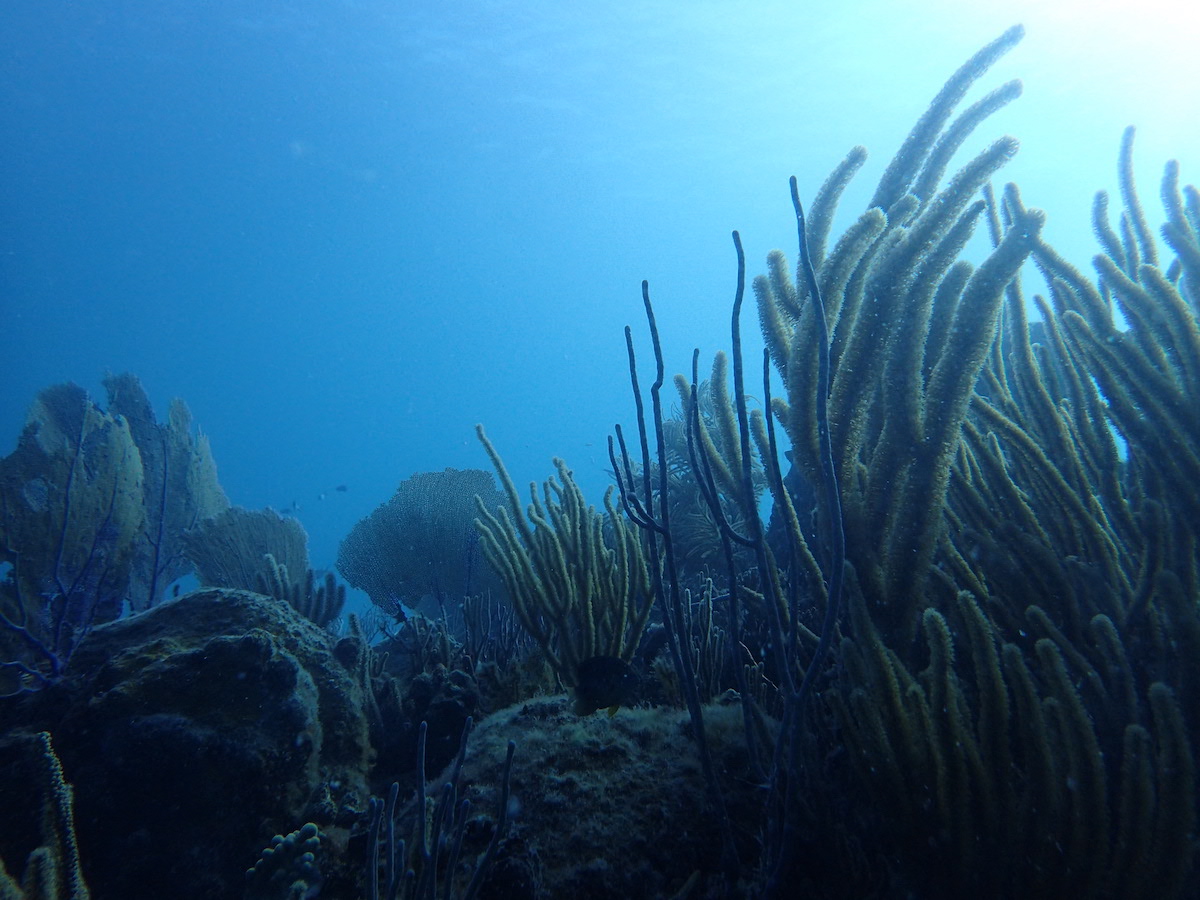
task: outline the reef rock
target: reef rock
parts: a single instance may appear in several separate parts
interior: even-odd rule
[[[96,897],[240,897],[245,871],[274,834],[287,832],[310,820],[329,826],[349,823],[365,808],[371,752],[360,681],[333,653],[337,639],[280,601],[243,591],[204,589],[164,603],[149,611],[96,628],[75,653],[69,683],[33,698],[41,725],[51,730],[65,769],[76,790],[76,825],[85,873]],[[0,742],[0,763],[8,755]]]
[[[595,900],[689,896],[694,900],[720,896],[720,832],[708,805],[705,783],[686,711],[670,709],[622,709],[614,715],[577,716],[567,695],[537,698],[490,715],[472,733],[462,777],[472,809],[490,817],[497,813],[508,739],[515,740],[508,834],[501,846],[482,896]],[[715,703],[705,707],[708,740],[717,770],[724,774],[725,799],[738,834],[753,836],[763,800],[748,775],[741,708],[734,703]],[[490,831],[469,829],[463,856],[482,851]],[[754,847],[747,841],[741,852],[747,859]]]

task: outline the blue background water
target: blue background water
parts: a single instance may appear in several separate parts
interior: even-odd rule
[[[977,48],[1019,20],[1030,33],[984,82],[1023,77],[1027,95],[984,127],[968,150],[1007,130],[1024,144],[1005,175],[1022,183],[1026,201],[1050,211],[1049,238],[1082,266],[1093,251],[1087,215],[1093,190],[1115,187],[1114,160],[1122,127],[1139,124],[1138,173],[1153,217],[1161,162],[1178,155],[1191,182],[1200,150],[1198,28],[1183,2],[1114,3],[1011,2],[977,10],[956,2],[431,2],[57,2],[9,0],[0,6],[0,452],[10,451],[34,393],[52,383],[74,379],[100,397],[103,372],[136,372],[160,411],[181,395],[213,443],[222,482],[236,504],[295,509],[310,534],[314,565],[331,566],[339,539],[413,472],[488,465],[472,430],[483,421],[520,483],[549,475],[551,456],[565,456],[597,503],[606,480],[604,442],[615,421],[632,421],[622,331],[629,322],[645,348],[638,283],[650,279],[672,372],[686,368],[692,347],[726,348],[734,271],[729,230],[741,229],[752,274],[769,249],[795,244],[786,181],[795,173],[807,198],[853,144],[866,144],[873,157],[842,209],[857,215],[883,166],[946,77]]]

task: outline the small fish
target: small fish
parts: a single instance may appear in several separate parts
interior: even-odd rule
[[[611,718],[622,705],[628,705],[636,699],[638,684],[638,677],[627,662],[615,656],[596,656],[583,661],[579,664],[575,689],[575,711],[577,715],[584,716],[606,707]]]
[[[348,492],[349,488],[346,484],[340,484],[336,486],[335,491],[343,493]]]

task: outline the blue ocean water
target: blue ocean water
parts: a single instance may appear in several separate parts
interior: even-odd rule
[[[1138,124],[1137,171],[1146,197],[1153,197],[1163,161],[1178,156],[1191,182],[1199,155],[1197,27],[1178,3],[1144,3],[1132,19],[1118,2],[994,4],[983,10],[949,2],[808,4],[777,2],[270,2],[55,3],[9,0],[0,9],[0,453],[12,449],[29,403],[42,386],[73,379],[101,398],[105,371],[137,373],[162,416],[171,397],[183,397],[212,443],[222,483],[235,504],[291,510],[308,529],[314,565],[331,566],[341,537],[415,471],[488,466],[472,427],[482,421],[520,484],[551,474],[551,456],[564,456],[597,504],[607,481],[604,443],[615,422],[632,423],[622,327],[630,323],[648,362],[638,284],[649,278],[672,373],[726,346],[735,267],[729,231],[740,229],[753,274],[770,248],[794,249],[786,179],[795,173],[807,198],[852,145],[866,144],[873,159],[842,208],[856,215],[887,160],[947,76],[974,51],[1017,20],[1027,24],[1027,39],[995,67],[987,83],[1022,77],[1026,95],[987,124],[963,153],[1006,130],[1024,143],[1009,170],[1029,204],[1049,210],[1048,239],[1081,266],[1093,252],[1087,209],[1095,189],[1116,190],[1115,157],[1122,127]]]

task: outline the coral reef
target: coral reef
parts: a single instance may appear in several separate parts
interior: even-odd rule
[[[1099,194],[1092,222],[1103,250],[1086,276],[1042,239],[1043,214],[990,184],[1017,146],[1000,137],[948,177],[950,160],[992,113],[1019,95],[1019,83],[1003,85],[956,114],[970,89],[1022,35],[1017,27],[982,49],[947,82],[886,170],[867,208],[835,241],[830,223],[866,152],[855,147],[804,211],[792,180],[800,253],[796,276],[778,250],[752,285],[766,348],[758,384],[740,340],[747,266],[738,234],[732,344],[702,383],[697,351],[690,376],[676,376],[680,414],[663,413],[664,358],[647,285],[642,288],[657,370],[644,402],[631,330],[625,331],[639,430],[609,442],[618,488],[597,512],[563,463],[526,506],[481,426],[478,434],[499,476],[451,469],[412,476],[344,540],[338,567],[390,619],[379,642],[355,615],[340,638],[329,628],[345,590],[309,570],[302,528],[273,513],[227,507],[204,438],[193,440],[182,403],[159,425],[135,378],[108,378],[109,413],[68,384],[39,394],[16,452],[0,463],[0,665],[9,695],[0,702],[0,858],[28,860],[23,887],[0,866],[0,897],[76,898],[109,897],[477,897],[940,897],[1177,900],[1199,894],[1197,745],[1200,740],[1200,397],[1200,193],[1166,166],[1162,244],[1151,234],[1132,176],[1133,131],[1121,143],[1119,221]],[[665,648],[641,707],[621,709],[630,660]],[[185,570],[184,552],[208,587],[162,603],[163,589]],[[991,245],[975,263],[965,251],[977,228]],[[591,702],[545,692],[554,680]],[[436,619],[412,613],[424,598],[437,607]],[[40,837],[29,825],[47,800]]]

